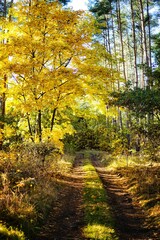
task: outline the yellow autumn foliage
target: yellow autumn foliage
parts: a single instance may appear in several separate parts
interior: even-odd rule
[[[73,132],[68,126],[64,127],[58,117],[66,115],[67,109],[74,109],[79,99],[87,99],[92,102],[91,106],[96,106],[103,109],[103,113],[105,107],[104,102],[112,82],[117,80],[117,76],[105,63],[110,61],[112,58],[100,44],[96,43],[92,43],[92,35],[97,31],[95,25],[95,19],[89,14],[82,11],[73,11],[70,9],[63,9],[61,4],[56,1],[51,2],[32,0],[32,4],[27,0],[17,1],[9,11],[10,19],[8,20],[1,19],[0,25],[2,26],[3,32],[0,40],[4,42],[0,46],[4,53],[0,55],[0,75],[7,74],[7,87],[3,87],[3,82],[0,94],[6,93],[6,111],[13,117],[20,117],[17,125],[23,138],[38,141],[52,139],[58,145],[62,145],[60,140],[67,133]],[[8,135],[11,135],[11,131],[8,127]],[[56,127],[52,126],[56,120]],[[60,128],[57,128],[58,123]]]

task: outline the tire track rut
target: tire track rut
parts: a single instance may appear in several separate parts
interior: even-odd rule
[[[108,202],[111,207],[115,221],[115,224],[116,230],[120,240],[154,240],[159,239],[154,236],[153,235],[151,230],[145,228],[145,222],[146,216],[145,216],[143,211],[137,203],[133,201],[131,195],[128,193],[126,184],[118,175],[111,172],[106,171],[105,167],[102,166],[100,162],[94,154],[91,154],[91,159],[92,163],[96,170],[103,184],[107,194],[108,198]]]
[[[53,207],[49,214],[48,219],[46,223],[42,228],[39,234],[35,240],[79,240],[84,239],[82,235],[82,231],[81,230],[84,225],[84,220],[82,204],[82,197],[83,181],[82,160],[82,156],[78,155],[77,154],[74,164],[71,175],[67,176],[63,176],[60,178],[61,184],[61,189],[58,195],[57,201],[55,202]]]

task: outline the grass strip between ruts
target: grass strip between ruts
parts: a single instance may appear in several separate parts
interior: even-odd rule
[[[106,192],[100,179],[94,167],[91,163],[89,159],[85,159],[84,162],[85,182],[84,190],[83,195],[84,202],[85,220],[86,225],[83,230],[84,235],[86,239],[108,240],[113,240],[118,239],[115,232],[114,227],[114,223],[112,215],[110,209],[109,205],[107,203],[107,197]]]

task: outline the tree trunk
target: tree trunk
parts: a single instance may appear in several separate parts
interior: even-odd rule
[[[141,40],[140,39],[141,43],[140,45],[141,51],[141,58],[140,56],[141,60],[140,58],[140,63],[142,67],[141,68],[141,79],[140,84],[141,88],[145,88],[145,84],[144,73],[144,66],[145,62],[144,57],[144,49],[143,38],[142,27],[141,30],[140,34]]]
[[[131,7],[132,23],[132,29],[133,43],[134,59],[134,66],[135,74],[135,78],[134,83],[135,81],[135,86],[137,89],[138,85],[138,76],[137,61],[137,46],[136,41],[135,26],[135,20],[134,9],[133,0],[131,0]]]
[[[148,53],[149,59],[149,66],[152,67],[152,63],[151,50],[151,23],[150,19],[149,6],[149,0],[147,0],[147,12],[148,26],[148,37],[149,43],[148,41],[149,45],[149,49],[148,47],[149,55]]]
[[[2,95],[1,102],[1,120],[0,125],[1,133],[0,146],[0,150],[2,150],[3,143],[4,139],[4,131],[3,133],[5,122],[6,106],[6,95],[5,91]],[[5,73],[4,78],[4,89],[6,89],[7,85],[7,77]]]
[[[144,11],[143,4],[142,0],[139,0],[140,12],[141,27],[142,41],[144,58],[145,62],[144,63],[146,66],[147,67],[149,66],[148,51],[147,44],[146,31],[145,26],[145,22]],[[149,87],[148,79],[147,78],[146,83],[145,85]]]
[[[39,110],[38,113],[38,134],[39,142],[43,141],[42,140],[42,125],[41,127],[42,121],[41,123],[42,119],[41,120],[42,117],[41,110]]]
[[[53,129],[55,118],[57,110],[57,108],[54,108],[52,115],[51,124],[51,126],[50,130],[52,131]]]
[[[27,114],[27,119],[29,131],[31,138],[32,142],[34,142],[34,140],[32,130],[30,121],[29,114]]]
[[[123,39],[122,26],[121,13],[121,9],[120,0],[117,0],[117,7],[116,5],[117,11],[117,17],[119,32],[120,37],[121,49],[121,53],[123,61],[123,75],[125,82],[127,81],[126,72],[125,60],[124,47]]]
[[[152,89],[153,85],[152,70],[152,63],[151,48],[151,24],[150,17],[149,8],[150,4],[149,6],[150,1],[148,0],[147,1],[147,16],[148,22],[147,27],[148,25],[148,54],[149,62],[148,62],[150,69],[149,84],[149,85]]]

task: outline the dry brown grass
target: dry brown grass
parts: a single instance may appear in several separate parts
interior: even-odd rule
[[[37,226],[41,224],[47,217],[48,212],[57,196],[57,184],[56,177],[59,172],[64,173],[71,170],[72,162],[72,157],[63,156],[57,152],[51,150],[48,155],[45,156],[45,162],[42,162],[41,156],[37,153],[36,149],[30,149],[28,145],[27,148],[22,148],[14,149],[9,152],[0,151],[0,219],[2,222],[6,222],[8,226],[18,227],[18,228],[23,230],[28,236],[33,234],[36,230]]]

